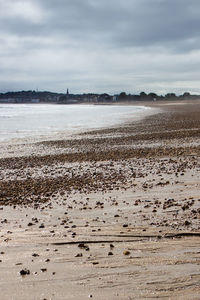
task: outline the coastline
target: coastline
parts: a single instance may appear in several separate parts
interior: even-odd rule
[[[132,106],[137,107],[138,106],[142,108],[141,111],[134,112],[127,117],[125,117],[125,113],[122,113],[123,117],[119,118],[117,123],[117,120],[111,125],[108,126],[108,124],[103,126],[99,125],[99,127],[92,128],[83,127],[85,128],[78,128],[74,129],[72,125],[72,130],[66,129],[55,131],[51,131],[41,134],[34,134],[28,137],[27,136],[21,137],[21,136],[6,140],[0,140],[0,158],[7,157],[29,156],[38,153],[38,155],[45,155],[46,151],[48,154],[48,149],[43,149],[37,145],[42,144],[43,141],[66,140],[71,140],[82,139],[82,134],[86,135],[88,131],[89,132],[108,129],[112,129],[113,131],[119,127],[125,126],[132,123],[139,122],[144,119],[148,116],[158,113],[160,110],[156,108],[152,108],[145,106],[137,105],[137,104]],[[41,104],[33,104],[39,106]],[[50,153],[50,154],[54,154],[54,151]],[[88,104],[93,107],[93,104]],[[126,106],[126,104],[122,106]]]
[[[33,104],[34,109],[30,108],[29,105],[22,105],[18,104],[12,105],[12,109],[6,110],[9,104],[1,109],[0,119],[3,120],[0,129],[0,144],[3,145],[22,144],[24,143],[28,144],[38,142],[45,140],[74,138],[79,134],[96,129],[113,128],[124,125],[130,118],[131,122],[142,119],[151,112],[154,113],[155,109],[139,105],[132,105],[130,110],[126,105],[116,105],[107,107],[108,105],[98,107],[93,104],[81,105],[62,105],[62,109],[55,109],[56,104],[47,105],[43,104]],[[47,122],[38,122],[39,118],[43,119],[47,119]],[[17,126],[18,118],[20,118],[20,126]],[[21,125],[24,121],[24,126]],[[14,125],[16,121],[16,127]]]
[[[200,102],[195,101],[183,105],[168,103],[146,103],[152,107],[162,109],[160,113],[148,116],[143,120],[127,124],[114,128],[109,128],[87,132],[74,139],[45,141],[36,143],[31,151],[24,151],[24,155],[17,157],[18,148],[10,156],[0,159],[1,223],[0,287],[5,300],[15,295],[15,299],[87,299],[88,297],[96,299],[139,299],[167,297],[173,299],[198,299],[200,287],[199,283],[200,275],[199,271],[200,201],[199,197],[200,181],[200,119]],[[19,272],[23,269],[30,269],[30,274],[21,276]]]

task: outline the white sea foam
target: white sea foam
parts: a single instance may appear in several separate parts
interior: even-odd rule
[[[143,106],[104,105],[67,105],[45,104],[0,104],[0,141],[15,141],[22,138],[40,138],[48,136],[55,136],[61,134],[61,133],[68,134],[78,133],[90,129],[94,129],[114,126],[131,120],[136,120],[142,116],[147,112],[148,108]]]

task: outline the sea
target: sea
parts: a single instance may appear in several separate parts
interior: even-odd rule
[[[51,137],[55,139],[57,137],[62,135],[69,135],[95,129],[100,129],[108,127],[111,127],[132,121],[137,120],[146,114],[150,108],[143,106],[110,105],[79,105],[41,104],[0,104],[0,141],[17,141],[21,139],[33,138],[44,139]]]

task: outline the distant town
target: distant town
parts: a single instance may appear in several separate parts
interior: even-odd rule
[[[184,94],[178,96],[174,93],[168,93],[165,95],[158,95],[155,93],[148,93],[142,92],[139,94],[128,94],[124,92],[114,95],[110,95],[106,93],[101,94],[91,93],[75,94],[71,94],[67,88],[66,93],[57,93],[46,91],[22,91],[12,92],[0,93],[0,103],[46,103],[69,104],[92,103],[106,103],[121,102],[144,101],[162,101],[166,100],[170,101],[177,100],[193,100],[200,99],[200,95],[193,95],[188,92],[182,93]]]

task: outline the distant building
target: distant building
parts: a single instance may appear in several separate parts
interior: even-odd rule
[[[41,101],[38,99],[31,99],[31,101],[29,102],[34,103],[39,103]]]
[[[5,99],[0,99],[0,102],[3,103],[13,103],[13,101],[14,103],[13,98],[3,98]]]
[[[67,87],[67,93],[66,91],[65,99],[66,101],[71,100],[71,95],[69,93],[69,89]]]

